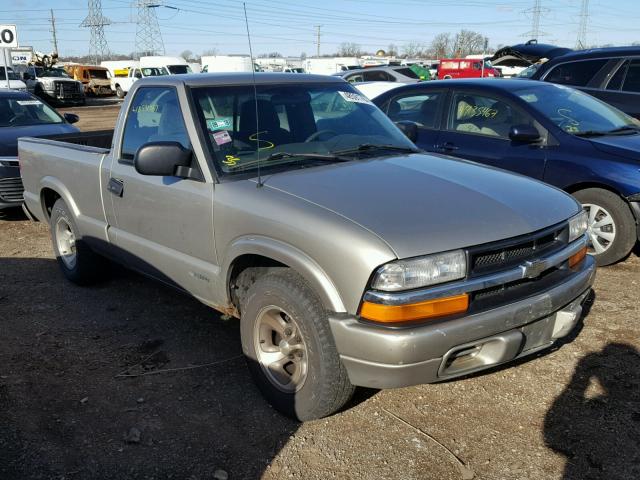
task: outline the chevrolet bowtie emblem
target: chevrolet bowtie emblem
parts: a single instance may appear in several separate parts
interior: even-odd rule
[[[546,262],[541,260],[535,260],[533,261],[526,261],[521,267],[523,271],[523,277],[532,279],[537,277],[546,270]]]

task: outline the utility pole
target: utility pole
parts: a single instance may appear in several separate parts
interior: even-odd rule
[[[589,0],[582,0],[581,12],[579,16],[580,20],[577,39],[576,44],[576,49],[583,49],[587,48],[587,30],[589,15]]]
[[[51,29],[53,45],[55,54],[58,54],[58,48],[56,30],[55,19],[53,11],[53,9],[50,10],[51,18],[50,20],[51,24]]]
[[[96,65],[109,54],[109,48],[104,33],[104,26],[111,24],[111,20],[106,17],[102,14],[101,0],[88,0],[88,14],[80,26],[90,28],[90,46],[89,53],[93,61]]]
[[[320,46],[321,30],[321,26],[323,25],[316,25],[317,31],[317,57],[320,57]]]
[[[138,9],[136,35],[136,52],[138,56],[151,55],[164,55],[165,51],[159,24],[156,13],[156,8],[164,6],[162,0],[138,0],[137,5]]]

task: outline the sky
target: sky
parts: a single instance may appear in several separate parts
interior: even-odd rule
[[[363,50],[375,52],[393,43],[399,47],[410,42],[430,43],[436,34],[464,29],[477,31],[488,37],[491,46],[521,43],[531,38],[533,0],[322,0],[245,0],[254,55],[278,52],[284,55],[299,56],[302,52],[309,56],[316,53],[317,25],[321,25],[320,54],[333,54],[343,42],[358,43]],[[198,54],[214,48],[220,54],[249,53],[241,0],[157,0],[155,9],[159,22],[166,54],[175,56],[186,50]],[[43,52],[52,51],[49,17],[52,8],[56,19],[58,45],[61,56],[85,55],[89,50],[89,29],[79,26],[87,14],[87,0],[1,0],[0,5],[0,24],[16,24],[20,46],[31,46]],[[590,0],[587,39],[589,45],[615,44],[622,45],[640,40],[638,0]],[[575,47],[579,28],[581,0],[541,0],[540,42]],[[126,54],[135,51],[137,0],[102,0],[103,15],[113,22],[104,28],[110,52]]]

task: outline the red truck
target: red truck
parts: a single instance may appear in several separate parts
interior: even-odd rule
[[[445,59],[441,59],[438,68],[437,79],[468,78],[493,77],[500,77],[499,71],[491,66],[490,62],[484,61],[484,69],[482,59],[476,59],[464,58],[454,59],[449,58]]]

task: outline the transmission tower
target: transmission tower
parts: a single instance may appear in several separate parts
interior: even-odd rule
[[[532,19],[531,38],[537,40],[540,35],[540,20],[542,12],[541,0],[534,0],[534,5],[532,9]]]
[[[80,26],[90,28],[90,43],[89,54],[95,64],[99,64],[100,60],[109,55],[109,48],[104,33],[104,26],[112,24],[110,20],[102,14],[101,0],[88,0],[88,14]]]
[[[576,49],[583,49],[587,48],[587,28],[589,16],[589,0],[582,0],[581,12],[579,16],[580,20],[577,39],[576,44]]]
[[[165,51],[159,24],[156,13],[156,9],[162,5],[162,1],[154,0],[138,0],[137,5],[138,10],[136,34],[136,51],[138,56],[151,55],[164,55]]]

